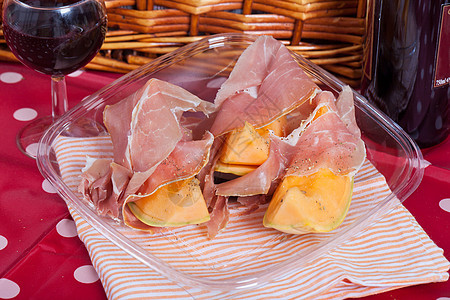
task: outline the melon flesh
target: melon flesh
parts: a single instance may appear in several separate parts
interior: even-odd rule
[[[236,130],[230,133],[227,137],[219,160],[224,163],[228,164],[251,165],[260,165],[268,158],[269,152],[269,142],[263,137],[247,122],[244,127],[241,129]]]
[[[286,116],[282,116],[271,123],[261,128],[255,130],[260,134],[260,135],[268,140],[269,138],[269,132],[272,131],[274,135],[281,137],[285,136],[285,129],[287,125],[287,120]]]
[[[215,170],[216,172],[232,174],[239,176],[243,176],[253,171],[257,168],[257,166],[251,165],[228,164],[218,161],[215,166]]]
[[[141,198],[136,201],[127,204],[132,212],[139,220],[148,225],[158,227],[176,227],[191,224],[199,224],[210,220],[210,216],[204,199],[200,187],[198,179],[194,178],[184,180],[175,182],[161,187],[152,194]]]
[[[255,129],[250,123],[245,123],[244,127],[240,129],[237,129],[229,133],[216,166],[215,167],[215,171],[234,174],[240,176],[247,174],[254,170],[260,165],[266,161],[269,155],[270,140],[269,135],[271,130],[276,136],[285,136],[286,116],[284,116],[261,128]]]
[[[299,234],[323,232],[328,232],[338,227],[342,222],[347,214],[351,201],[353,186],[353,178],[345,175],[336,175],[328,169],[324,168],[315,173],[308,176],[291,176],[285,177],[275,192],[264,217],[263,223],[265,227],[273,228],[286,233]]]

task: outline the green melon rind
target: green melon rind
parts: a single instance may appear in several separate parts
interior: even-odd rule
[[[144,213],[135,203],[131,202],[127,203],[128,206],[131,211],[136,217],[138,219],[145,224],[155,227],[179,227],[187,225],[198,224],[200,224],[206,222],[210,220],[210,216],[208,213],[205,217],[195,220],[191,220],[180,222],[164,222],[155,218],[152,217]]]

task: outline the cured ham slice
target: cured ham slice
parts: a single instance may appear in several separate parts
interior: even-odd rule
[[[95,160],[88,158],[87,160],[87,164],[81,176],[82,180],[79,186],[79,192],[83,194],[85,199],[89,202],[93,203],[97,211],[101,215],[108,215],[114,218],[118,218],[120,215],[120,211],[123,201],[123,193],[128,183],[131,176],[131,171],[124,167],[115,163],[108,159],[99,159]]]
[[[214,108],[212,104],[202,100],[179,87],[152,78],[144,88],[140,99],[136,104],[132,112],[128,141],[125,151],[125,157],[134,173],[127,188],[125,196],[128,196],[123,207],[123,211],[128,211],[126,203],[135,201],[140,198],[151,194],[160,187],[171,182],[195,176],[204,166],[209,158],[209,150],[215,138],[207,131],[202,140],[192,140],[192,130],[184,127],[181,123],[182,113],[188,111],[195,112],[199,111],[207,115],[213,112]],[[133,214],[124,213],[124,222],[132,227],[138,222]],[[132,195],[138,191],[142,194],[140,196]],[[140,229],[151,226],[141,225]],[[186,122],[191,125],[196,123]]]
[[[77,190],[84,195],[85,200],[92,203],[97,207],[100,202],[105,201],[109,197],[111,193],[112,187],[110,183],[111,175],[111,167],[110,169],[111,160],[107,159],[97,159],[97,160],[87,157],[86,165],[81,175],[81,182]]]
[[[188,111],[200,111],[207,115],[211,114],[214,110],[213,104],[204,101],[180,87],[157,79],[150,79],[143,88],[135,94],[116,104],[106,107],[104,113],[104,123],[111,136],[114,147],[114,158],[116,162],[138,172],[143,172],[149,170],[156,164],[166,158],[183,136],[179,123],[182,113]]]
[[[209,151],[214,140],[212,134],[208,132],[203,140],[179,141],[170,155],[159,164],[151,175],[143,184],[139,186],[139,194],[131,194],[126,198],[125,203],[133,202],[152,194],[159,188],[170,183],[190,178],[198,174],[209,160]],[[140,229],[152,230],[152,227],[144,224],[136,225],[140,222],[129,210],[128,206],[124,205],[124,221],[128,226]]]
[[[209,151],[214,139],[211,133],[208,132],[204,139],[195,141],[180,141],[168,157],[160,163],[150,178],[143,184],[139,190],[140,193],[152,193],[156,188],[162,184],[168,183],[174,180],[181,180],[189,178],[199,173],[201,169],[205,166],[209,159]]]
[[[112,162],[110,165],[111,171],[111,176],[112,192],[110,196],[106,200],[99,203],[97,208],[100,214],[113,216],[111,217],[115,218],[119,218],[121,212],[121,208],[124,200],[123,194],[127,186],[132,174],[130,170],[116,163]]]
[[[241,197],[237,197],[237,202],[238,202],[243,206],[247,208],[245,212],[247,214],[249,214],[255,211],[262,205],[268,202],[268,200],[269,200],[267,195],[262,194],[260,195],[249,196]]]
[[[123,218],[125,224],[136,229],[157,232],[161,230],[158,226],[180,226],[205,223],[209,238],[214,238],[228,223],[230,214],[228,206],[229,197],[234,197],[251,212],[269,200],[282,180],[290,176],[306,177],[324,168],[337,175],[353,176],[365,160],[365,147],[356,121],[352,90],[346,86],[336,100],[332,93],[321,91],[300,67],[286,47],[272,37],[261,36],[242,53],[229,77],[223,84],[217,94],[214,103],[204,101],[180,87],[157,79],[151,79],[136,93],[115,104],[106,107],[104,111],[104,123],[111,137],[114,151],[114,159],[89,161],[83,173],[79,190],[88,201],[92,202],[100,213]],[[215,170],[223,175],[233,174],[233,179],[217,184],[214,175]],[[234,172],[225,172],[226,168],[214,168],[219,161],[230,166]],[[237,173],[235,166],[249,167],[245,172]]]
[[[361,137],[361,133],[359,128],[356,122],[355,109],[353,98],[353,92],[349,86],[345,86],[339,95],[338,99],[336,101],[336,105],[337,111],[339,115],[349,131],[356,137]]]
[[[131,118],[133,109],[140,97],[138,97],[138,93],[136,93],[113,105],[106,106],[103,113],[103,122],[111,138],[113,145],[114,161],[119,164],[130,169],[129,161],[125,157],[128,141],[127,134],[130,130]]]
[[[221,196],[217,196],[214,201],[211,216],[211,220],[206,223],[207,228],[207,232],[208,238],[213,239],[219,232],[225,228],[229,220],[229,214],[230,216],[228,205],[228,197]]]
[[[271,135],[271,147],[268,159],[254,171],[235,179],[216,185],[216,194],[224,196],[238,196],[243,197],[261,194],[269,195],[281,178],[291,175],[306,175],[314,173],[321,167],[329,168],[336,174],[356,173],[364,161],[365,155],[365,148],[354,115],[353,95],[350,87],[345,87],[337,101],[331,92],[322,92],[317,95],[312,104],[315,108],[310,117],[306,120],[286,138],[279,138]],[[311,109],[309,104],[305,109]]]
[[[340,225],[346,216],[349,209],[352,197],[354,175],[359,169],[365,160],[365,147],[355,121],[353,103],[353,92],[346,86],[336,102],[333,94],[329,92],[321,92],[315,99],[317,105],[309,119],[289,136],[291,142],[295,141],[296,150],[283,179],[274,193],[263,220],[263,225],[286,233],[299,234],[327,232],[332,231]]]
[[[205,165],[209,159],[209,151],[214,139],[211,133],[204,131],[200,139],[194,141],[193,132],[199,137],[201,131],[195,127],[201,123],[201,118],[185,118],[182,113],[187,112],[200,113],[207,117],[214,112],[214,105],[201,99],[179,87],[156,79],[151,79],[135,94],[113,105],[106,107],[104,113],[104,122],[111,136],[114,150],[114,162],[100,160],[93,163],[97,168],[89,168],[83,173],[85,178],[79,188],[86,198],[95,204],[100,213],[107,210],[114,216],[118,216],[121,209],[126,223],[134,227],[148,230],[149,226],[140,223],[127,209],[126,204],[135,199],[134,193],[151,194],[161,186],[171,182],[195,176]]]
[[[208,206],[210,206],[216,196],[216,186],[214,182],[214,166],[219,158],[220,150],[224,143],[223,137],[215,138],[210,150],[210,155],[208,164],[199,172],[198,177],[201,183],[201,187],[203,192],[203,196]]]
[[[360,136],[360,132],[355,120],[354,114],[353,95],[349,87],[345,87],[336,102],[332,93],[328,92],[321,92],[317,97],[317,106],[310,118],[306,121],[301,130],[295,130],[288,138],[291,143],[295,143],[296,150],[285,176],[295,175],[300,176],[304,176],[312,174],[316,172],[321,168],[329,168],[333,173],[352,176],[357,172],[363,163],[365,158],[365,146]]]
[[[167,157],[174,149],[176,145],[184,135],[179,124],[182,113],[186,111],[201,111],[207,114],[212,113],[214,109],[210,103],[202,100],[183,89],[174,85],[151,78],[144,90],[144,94],[133,110],[131,125],[131,133],[128,139],[128,143],[129,159],[133,170],[137,172],[143,172],[149,169]]]
[[[319,89],[300,67],[285,46],[270,36],[261,36],[242,53],[229,77],[221,87],[216,96],[215,103],[217,111],[210,131],[218,138],[236,129],[242,128],[247,122],[256,128],[261,128],[279,119],[314,97]],[[214,205],[217,196],[223,201],[223,197],[257,195],[267,193],[276,182],[279,177],[283,175],[285,166],[287,162],[280,149],[282,142],[272,140],[268,158],[255,170],[239,178],[217,185],[213,184],[212,176],[215,164],[219,157],[212,157],[209,168],[210,172],[205,175],[205,186],[204,193],[207,203],[212,203],[211,224],[215,215],[223,215],[223,213],[216,213],[216,209],[225,209],[224,205]],[[208,227],[209,234],[214,236],[212,229]],[[220,156],[220,150],[215,154]]]
[[[246,121],[256,128],[259,128],[270,123],[293,110],[305,102],[312,99],[319,90],[317,86],[300,67],[283,44],[269,36],[261,36],[242,53],[229,77],[221,87],[215,99],[215,104],[218,110],[215,121],[210,131],[216,136],[223,134],[244,126]]]
[[[177,145],[190,130],[183,127],[180,123],[183,112],[201,112],[207,116],[214,111],[214,105],[201,99],[178,86],[156,79],[150,79],[137,93],[113,105],[106,107],[104,113],[104,122],[107,129],[110,133],[114,149],[114,161],[128,168],[134,172],[127,189],[127,194],[132,194],[139,188],[156,169],[158,165],[170,155]]]
[[[199,173],[196,177],[200,180],[203,196],[210,212],[210,220],[206,224],[208,238],[213,238],[225,227],[229,219],[229,213],[227,201],[228,201],[228,197],[224,197],[216,195],[216,186],[214,180],[214,167],[219,157],[220,150],[224,142],[224,137],[219,137],[214,139],[213,145],[211,147],[209,160],[207,164]]]

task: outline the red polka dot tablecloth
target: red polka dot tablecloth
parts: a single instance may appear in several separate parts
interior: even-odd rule
[[[39,173],[35,161],[23,155],[17,148],[15,139],[18,131],[31,120],[50,114],[50,79],[19,64],[0,63],[0,118],[1,122],[0,189],[0,299],[107,299],[104,290],[84,245],[78,238],[76,228],[64,202],[55,192],[53,188]],[[403,204],[412,214],[438,247],[442,248],[447,259],[450,259],[450,138],[436,147],[423,150],[424,158],[431,163],[425,170],[425,176],[420,186]],[[67,77],[68,95],[72,106],[120,76],[112,73],[85,71],[78,71]],[[365,299],[429,299],[450,300],[450,283],[448,281],[413,286],[371,296]]]

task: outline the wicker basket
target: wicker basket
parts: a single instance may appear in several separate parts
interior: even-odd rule
[[[369,0],[213,0],[106,0],[109,26],[106,39],[100,52],[85,68],[126,73],[155,58],[193,41],[200,39],[206,35],[230,32],[237,32],[260,35],[271,35],[284,43],[292,50],[302,55],[336,75],[345,82],[353,86],[359,86],[362,75],[363,48],[366,35],[366,13]],[[8,51],[2,35],[0,35],[0,60],[14,60],[13,55]]]

